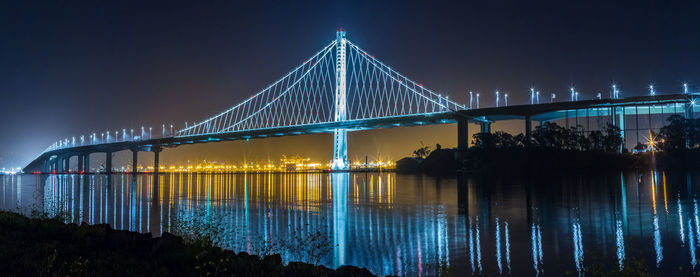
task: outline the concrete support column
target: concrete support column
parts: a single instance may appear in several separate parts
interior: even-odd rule
[[[107,174],[111,174],[112,172],[112,152],[106,152],[106,159],[105,166],[105,170]]]
[[[55,172],[59,172],[59,159],[61,158],[57,157],[55,158],[57,159],[54,159],[52,167],[52,171]]]
[[[68,157],[64,157],[63,162],[63,167],[62,172],[64,173],[68,173],[70,166],[70,156],[66,156]]]
[[[157,146],[150,149],[154,152],[154,166],[153,183],[154,185],[152,198],[154,199],[158,199],[159,197],[158,193],[159,191],[159,154],[162,150],[162,148]]]
[[[152,150],[154,153],[154,173],[156,178],[159,172],[159,154],[162,150],[162,148],[158,147],[153,147]]]
[[[87,173],[89,173],[91,168],[90,165],[90,153],[86,153],[85,155],[84,153],[84,166],[85,170],[83,170]]]
[[[137,173],[138,155],[138,149],[134,149],[136,148],[132,149],[132,171],[131,169],[132,174],[136,174]]]
[[[457,131],[458,139],[457,137],[458,141],[457,145],[458,151],[466,151],[468,147],[469,143],[468,132],[468,120],[466,119],[458,119],[457,122],[458,133]]]
[[[490,133],[491,131],[491,122],[482,122],[481,124],[480,122],[481,129],[481,133]]]
[[[76,157],[78,157],[78,171],[81,173],[85,172],[84,171],[84,155],[82,154],[80,154]]]
[[[531,144],[532,136],[532,122],[530,114],[525,117],[525,137],[526,141],[525,142],[526,146],[528,146]]]

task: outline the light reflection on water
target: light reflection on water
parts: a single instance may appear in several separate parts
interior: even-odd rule
[[[49,213],[65,209],[73,222],[108,223],[115,228],[156,234],[173,231],[177,219],[196,216],[219,222],[225,231],[223,246],[238,251],[257,253],[266,246],[291,238],[302,239],[319,230],[331,243],[332,249],[321,258],[321,263],[330,267],[348,264],[369,268],[374,274],[435,275],[438,268],[450,268],[460,275],[533,275],[575,272],[582,274],[592,266],[603,265],[612,272],[624,270],[631,259],[646,261],[648,269],[661,274],[683,275],[696,268],[696,244],[700,242],[700,221],[694,181],[692,174],[650,171],[632,172],[623,173],[540,176],[497,176],[490,180],[467,178],[438,178],[390,173],[230,174],[168,174],[159,176],[156,183],[150,175],[112,175],[109,179],[104,175],[36,175],[2,176],[0,186],[0,209],[13,210],[20,205],[24,210],[39,209]],[[304,253],[287,249],[281,253],[285,261],[306,260]],[[669,209],[668,202],[676,203],[677,208]]]

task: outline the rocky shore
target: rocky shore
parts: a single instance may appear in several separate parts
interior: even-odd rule
[[[280,255],[270,255],[263,258],[243,252],[237,254],[217,247],[189,245],[183,242],[182,238],[169,233],[163,233],[161,237],[153,238],[150,233],[144,234],[113,229],[108,225],[66,224],[54,218],[30,218],[14,212],[0,211],[0,272],[7,276],[177,276],[373,276],[368,270],[352,266],[342,266],[334,270],[321,266],[298,262],[294,262],[284,265]]]

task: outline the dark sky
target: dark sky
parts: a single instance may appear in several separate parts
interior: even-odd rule
[[[53,141],[70,136],[125,128],[173,123],[180,127],[187,121],[200,120],[235,104],[274,81],[332,40],[338,28],[347,29],[349,39],[407,76],[455,99],[465,102],[467,89],[483,92],[482,106],[491,105],[493,90],[509,91],[512,104],[528,101],[527,88],[535,86],[546,95],[553,92],[563,93],[572,84],[581,91],[581,98],[592,98],[598,91],[606,94],[611,83],[615,82],[621,87],[623,96],[643,94],[651,81],[662,92],[678,92],[682,82],[688,82],[693,90],[700,89],[700,1],[480,1],[476,2],[404,1],[289,1],[275,2],[253,1],[132,1],[1,1],[0,8],[0,166],[23,166]],[[350,155],[356,157],[384,152],[395,157],[405,154],[421,140],[453,145],[453,127],[427,129],[374,131],[351,136]],[[207,158],[202,154],[223,147],[234,156],[246,151],[246,158],[279,158],[278,144],[287,145],[286,154],[306,154],[310,142],[327,143],[329,149],[308,155],[330,155],[330,136],[320,135],[236,145],[220,144],[204,152],[188,151],[196,158]],[[392,142],[394,135],[414,134],[401,139],[401,148]]]

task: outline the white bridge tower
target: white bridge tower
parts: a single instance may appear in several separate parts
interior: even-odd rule
[[[336,83],[334,105],[335,109],[334,120],[336,122],[344,121],[347,119],[346,100],[346,44],[347,44],[345,31],[341,29],[337,31],[336,50]],[[333,150],[334,154],[331,169],[334,170],[349,170],[349,165],[347,159],[347,129],[337,128],[334,131],[334,139]]]

